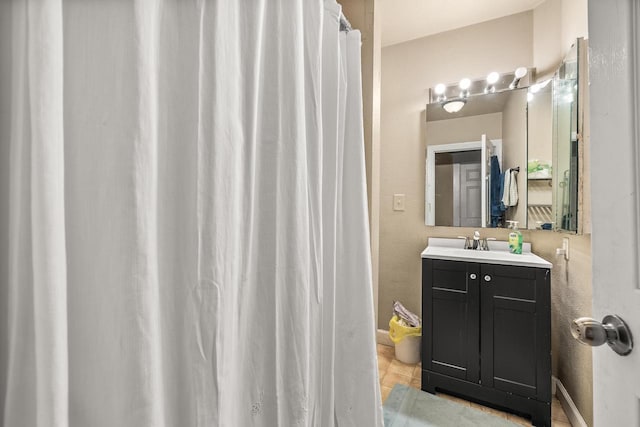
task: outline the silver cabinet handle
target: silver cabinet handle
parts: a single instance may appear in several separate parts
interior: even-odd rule
[[[470,275],[470,279],[475,280],[477,277],[477,275],[473,273],[471,274]]]
[[[484,281],[486,282],[490,282],[491,280],[491,276],[489,275],[485,275],[484,277]]]

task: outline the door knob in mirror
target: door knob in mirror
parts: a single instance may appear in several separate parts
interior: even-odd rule
[[[599,346],[606,343],[617,353],[621,355],[628,355],[631,351],[633,347],[633,343],[631,334],[625,322],[619,316],[613,315],[608,315],[600,322],[591,318],[585,317],[572,320],[571,331],[574,338],[583,344],[593,346]]]

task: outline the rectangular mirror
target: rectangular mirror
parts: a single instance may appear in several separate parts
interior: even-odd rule
[[[553,184],[552,168],[554,156],[553,143],[553,114],[552,93],[553,85],[547,80],[534,88],[529,88],[528,99],[528,129],[529,133],[528,144],[527,183],[527,211],[528,223],[527,229],[537,229],[552,230],[555,222],[553,211]]]
[[[528,206],[528,228],[571,232],[576,233],[580,231],[580,223],[579,219],[581,196],[579,189],[580,181],[580,162],[582,150],[580,137],[582,124],[580,110],[580,78],[579,74],[581,53],[584,48],[584,39],[578,39],[569,52],[552,78],[529,87],[528,100],[528,115],[529,125],[527,178]]]
[[[519,221],[519,227],[526,228],[527,214],[526,173],[518,173],[526,170],[527,148],[527,88],[467,96],[460,110],[452,112],[447,111],[443,102],[433,102],[427,105],[426,116],[426,139],[427,147],[425,199],[425,224],[435,226],[504,227],[507,220]],[[506,171],[509,175],[509,191],[505,192],[503,184]]]
[[[529,85],[526,81],[510,90],[510,79],[502,75],[501,90],[491,93],[483,81],[474,81],[466,95],[453,85],[449,86],[437,97],[430,90],[430,101],[426,109],[426,141],[425,224],[430,226],[503,227],[508,220],[518,221],[520,228],[563,231],[581,233],[581,219],[580,164],[583,148],[581,143],[582,113],[584,99],[580,99],[582,80],[586,65],[584,55],[586,41],[578,39],[552,78]]]
[[[553,170],[554,192],[553,196],[554,204],[553,215],[556,229],[571,232],[578,232],[579,194],[578,190],[579,180],[580,144],[579,131],[581,124],[579,120],[579,59],[581,52],[580,46],[584,41],[580,39],[573,46],[554,76],[553,81],[553,130],[554,162],[556,166]]]

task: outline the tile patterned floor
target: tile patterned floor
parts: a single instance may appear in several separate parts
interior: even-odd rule
[[[377,344],[379,376],[383,403],[386,399],[394,385],[398,383],[407,385],[420,389],[421,383],[421,368],[420,364],[412,365],[405,364],[395,359],[393,347]],[[531,426],[530,421],[524,418],[487,407],[455,397],[441,393],[437,393],[438,396],[505,418],[511,421],[524,426]],[[552,403],[552,427],[572,427],[559,401],[555,397]]]

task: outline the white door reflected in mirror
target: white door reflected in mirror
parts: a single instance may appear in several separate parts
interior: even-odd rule
[[[441,226],[484,227],[490,224],[491,218],[489,188],[490,176],[490,157],[495,154],[501,163],[502,157],[502,141],[498,139],[494,140],[487,139],[485,135],[481,135],[481,139],[477,141],[464,142],[429,146],[427,150],[427,171],[425,215],[425,225]]]

